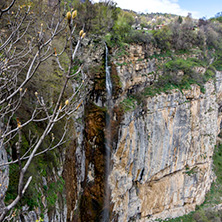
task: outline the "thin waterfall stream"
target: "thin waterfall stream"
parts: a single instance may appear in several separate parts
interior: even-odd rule
[[[108,64],[108,48],[106,44],[105,45],[105,61],[106,81],[106,85],[107,97],[106,95],[107,105],[106,124],[106,129],[105,135],[106,133],[105,150],[106,154],[105,174],[105,184],[104,203],[104,208],[102,217],[102,221],[105,222],[109,222],[110,200],[110,195],[109,182],[108,180],[110,172],[110,166],[111,146],[111,128],[112,108],[112,102],[113,104],[112,97],[112,84],[110,72],[110,68]]]
[[[110,72],[110,68],[108,64],[108,48],[106,44],[105,46],[106,50],[105,59],[105,64],[106,78],[106,82],[107,98],[107,102],[108,104],[107,103],[108,108],[111,108],[112,96],[112,85]]]

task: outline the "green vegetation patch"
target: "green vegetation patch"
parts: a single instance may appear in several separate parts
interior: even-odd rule
[[[136,98],[132,97],[134,96],[130,96],[126,98],[119,104],[121,105],[121,109],[126,112],[132,110],[134,110],[136,107],[137,102]]]
[[[213,75],[215,74],[210,71],[207,72],[206,75],[195,71],[195,67],[204,67],[206,62],[195,58],[180,59],[182,58],[173,58],[175,59],[169,61],[165,63],[163,69],[164,73],[159,79],[157,85],[161,86],[161,87],[167,84],[169,85],[169,84],[181,90],[184,89],[189,89],[191,85],[192,84],[196,84],[200,86],[202,92],[205,92],[204,85],[209,79],[209,78],[215,76]]]
[[[218,50],[215,54],[215,61],[211,64],[217,69],[215,70],[222,71],[222,53],[219,51]]]
[[[168,50],[163,53],[152,55],[160,60],[165,59],[165,63],[163,62],[157,63],[157,70],[153,73],[155,80],[152,85],[146,87],[139,93],[129,94],[127,98],[122,101],[121,105],[124,111],[129,111],[135,109],[137,105],[144,104],[147,97],[152,97],[159,94],[163,92],[166,93],[170,93],[174,89],[178,89],[181,91],[185,89],[191,89],[191,85],[194,84],[199,85],[202,93],[204,93],[205,89],[204,84],[210,79],[215,79],[215,74],[216,68],[212,65],[208,65],[207,59],[204,57],[201,59],[194,57],[181,58],[173,52]],[[204,74],[197,71],[200,67],[206,70]],[[158,71],[163,74],[158,76]]]
[[[217,148],[216,146],[215,152],[213,157],[214,161],[214,170],[216,174],[217,178],[217,182],[220,184],[222,184],[222,144],[220,144],[220,146],[219,144]]]
[[[52,182],[48,185],[49,186],[44,188],[46,191],[46,195],[47,205],[49,209],[53,209],[58,198],[58,194],[62,194],[64,188],[65,182],[62,177],[59,177],[57,181],[56,182]]]
[[[159,93],[163,92],[167,93],[170,90],[178,88],[179,90],[186,89],[190,89],[190,88],[192,84],[196,84],[200,86],[202,92],[204,92],[204,85],[210,78],[214,78],[215,74],[215,72],[213,68],[208,68],[205,74],[203,74],[195,72],[194,68],[197,67],[201,67],[205,66],[206,61],[204,60],[199,60],[195,58],[187,58],[186,60],[181,58],[176,58],[176,57],[163,64],[163,73],[154,84],[144,89],[143,94],[145,96],[154,96]]]

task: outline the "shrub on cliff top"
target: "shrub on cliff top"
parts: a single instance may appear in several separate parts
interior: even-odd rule
[[[152,42],[153,40],[153,36],[149,33],[135,30],[131,30],[128,35],[127,37],[126,35],[125,41],[128,43],[141,43],[148,44]]]
[[[206,81],[207,80],[203,74],[199,73],[194,70],[194,67],[201,66],[202,61],[192,58],[184,59],[178,58],[174,58],[176,59],[171,60],[164,64],[163,70],[163,74],[159,79],[157,83],[157,85],[162,87],[163,86],[167,84],[169,84],[181,89],[186,88],[190,88],[188,87],[192,84],[196,84],[200,86],[203,92],[204,90],[204,86],[203,86]]]

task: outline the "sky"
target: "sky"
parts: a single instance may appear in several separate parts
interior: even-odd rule
[[[120,7],[123,9],[129,9],[138,12],[150,13],[152,12],[171,13],[173,14],[187,16],[188,13],[191,13],[193,18],[201,18],[205,17],[208,19],[212,17],[217,13],[222,11],[222,0],[112,0],[118,4],[116,5]],[[98,2],[103,0],[93,0],[93,2]]]

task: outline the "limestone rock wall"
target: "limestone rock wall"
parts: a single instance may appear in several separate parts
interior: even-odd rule
[[[148,49],[144,49],[144,46],[140,45],[130,45],[128,50],[127,51],[126,55],[122,56],[117,59],[114,60],[114,63],[117,67],[117,71],[120,78],[120,82],[121,82],[123,92],[136,86],[140,89],[137,90],[142,90],[145,85],[152,83],[155,79],[155,77],[153,73],[156,68],[156,64],[155,63],[156,59],[155,58],[151,59],[146,56],[150,55],[154,55],[154,50],[152,46],[149,46]]]
[[[222,73],[218,72],[216,87],[213,81],[207,82],[205,95],[200,92],[199,86],[193,85],[191,90],[184,91],[183,93],[178,90],[174,90],[169,94],[163,94],[147,99],[147,104],[144,110],[137,109],[132,112],[125,113],[119,132],[119,138],[117,148],[112,154],[113,168],[110,176],[111,200],[114,205],[113,211],[118,217],[118,221],[148,221],[157,218],[177,217],[194,210],[196,205],[201,204],[204,200],[205,194],[209,189],[214,178],[212,170],[212,157],[217,136],[220,127],[221,117],[218,112],[221,95],[221,86],[220,84]]]
[[[221,118],[220,109],[222,102],[222,72],[217,72],[216,81],[209,81],[206,85],[206,93],[201,93],[199,86],[193,85],[191,89],[182,91],[174,90],[167,94],[163,93],[156,96],[147,98],[143,106],[138,106],[135,110],[122,113],[119,104],[130,93],[139,92],[157,80],[158,74],[157,65],[163,61],[150,57],[155,53],[151,46],[148,51],[139,45],[131,45],[126,55],[116,59],[112,53],[112,76],[115,81],[113,106],[112,135],[113,150],[111,155],[112,163],[109,179],[110,191],[110,221],[126,222],[131,221],[151,221],[158,218],[176,217],[193,211],[196,205],[201,204],[215,177],[212,171],[212,156],[220,128]],[[66,190],[67,202],[67,221],[99,221],[101,214],[104,209],[102,202],[104,198],[104,180],[105,150],[104,146],[106,137],[105,128],[106,97],[104,67],[102,59],[105,51],[102,44],[97,48],[93,48],[91,52],[98,50],[97,54],[93,55],[89,62],[94,60],[95,66],[89,71],[93,84],[85,107],[85,111],[81,110],[83,116],[79,115],[81,120],[79,127],[76,131],[77,140],[71,153],[67,157],[66,161],[70,160],[66,166],[67,176],[66,180],[67,186]]]
[[[146,99],[144,108],[137,107],[136,110],[125,113],[120,124],[117,146],[112,155],[113,167],[109,179],[111,191],[111,201],[113,204],[113,212],[118,221],[151,221],[157,218],[177,217],[195,210],[195,206],[201,204],[204,200],[206,194],[209,190],[214,177],[212,170],[212,158],[217,136],[219,132],[221,119],[220,110],[222,88],[221,84],[222,72],[216,72],[216,83],[210,81],[205,85],[206,91],[204,94],[200,92],[200,87],[194,84],[190,90],[185,90],[182,92],[175,90],[168,94],[163,93],[154,97],[150,97]],[[139,90],[153,82],[157,77],[152,73],[156,73],[157,59],[147,59],[142,46],[134,45],[129,47],[128,56],[122,57],[114,62],[117,67],[117,72],[121,80],[123,93],[136,88]],[[153,51],[148,52],[151,56]]]

